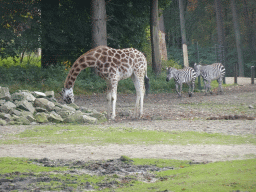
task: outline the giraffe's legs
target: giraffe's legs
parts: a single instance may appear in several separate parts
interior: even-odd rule
[[[139,117],[140,119],[143,115],[143,106],[145,90],[144,83],[144,77],[140,78],[134,75],[131,76],[133,77],[131,77],[134,83],[134,84],[136,91],[136,101],[134,113],[134,118]],[[139,109],[139,104],[140,106],[140,112]]]
[[[112,98],[111,94],[112,95],[111,91],[112,89],[111,83],[107,82],[108,87],[107,90],[107,119],[110,119],[111,111]]]
[[[117,92],[117,86],[118,82],[117,81],[113,81],[112,84],[109,82],[107,82],[108,86],[107,96],[107,100],[108,104],[107,105],[107,118],[113,120],[115,119],[116,115],[115,109],[116,109]],[[112,116],[111,113],[111,106],[112,108]]]
[[[116,111],[115,113],[116,107],[117,93],[117,87],[118,83],[117,81],[113,81],[111,92],[111,98],[113,103],[112,104],[112,114],[111,119],[114,120],[116,116]]]

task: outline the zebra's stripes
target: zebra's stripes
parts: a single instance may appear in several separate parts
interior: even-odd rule
[[[201,75],[204,81],[205,93],[206,96],[208,89],[211,94],[212,94],[211,87],[211,81],[216,80],[218,81],[219,87],[219,92],[222,93],[223,93],[222,84],[222,80],[224,76],[225,78],[225,67],[220,63],[216,63],[209,65],[197,65],[195,62],[194,67],[194,68],[196,72],[196,76],[197,76]]]
[[[185,83],[187,83],[189,87],[189,97],[191,97],[194,91],[194,85],[196,77],[196,74],[194,69],[190,67],[182,69],[178,69],[170,67],[165,69],[167,70],[167,77],[166,79],[167,83],[170,79],[174,78],[175,83],[176,87],[176,91],[178,94],[180,98],[181,96],[182,84]],[[179,85],[180,87],[179,92],[178,89]],[[192,88],[192,92],[191,90]]]

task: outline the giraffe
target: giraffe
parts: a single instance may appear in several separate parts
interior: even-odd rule
[[[146,57],[139,51],[133,48],[120,49],[116,49],[105,46],[98,46],[82,55],[75,61],[69,72],[65,81],[64,86],[61,93],[63,100],[67,103],[73,103],[74,101],[73,87],[77,77],[82,70],[89,67],[94,67],[99,76],[106,80],[107,84],[107,118],[113,120],[115,119],[116,115],[116,109],[117,91],[118,81],[131,77],[135,86],[136,92],[136,100],[134,114],[134,118],[139,117],[140,119],[143,115],[143,103],[145,91],[144,80],[144,76],[145,78],[146,89],[150,88],[149,87],[149,79],[147,76],[147,64]],[[111,108],[112,103],[112,115],[110,118]],[[140,106],[140,112],[139,109],[139,104]]]

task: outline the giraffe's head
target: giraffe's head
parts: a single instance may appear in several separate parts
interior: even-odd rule
[[[61,94],[63,98],[64,101],[68,104],[69,104],[74,102],[74,98],[73,89],[72,87],[70,88],[63,88]]]
[[[177,70],[177,69],[171,67],[167,68],[166,66],[167,74],[166,82],[167,80],[167,82],[174,77],[174,76],[173,72]]]
[[[200,75],[200,71],[201,65],[200,64],[196,64],[195,62],[194,67],[194,69],[196,73],[196,77],[198,77]]]

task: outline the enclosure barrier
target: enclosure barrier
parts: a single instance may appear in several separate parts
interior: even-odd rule
[[[237,84],[237,63],[235,63],[234,66],[234,84]]]
[[[251,84],[254,84],[255,72],[255,67],[253,66],[251,66]]]

